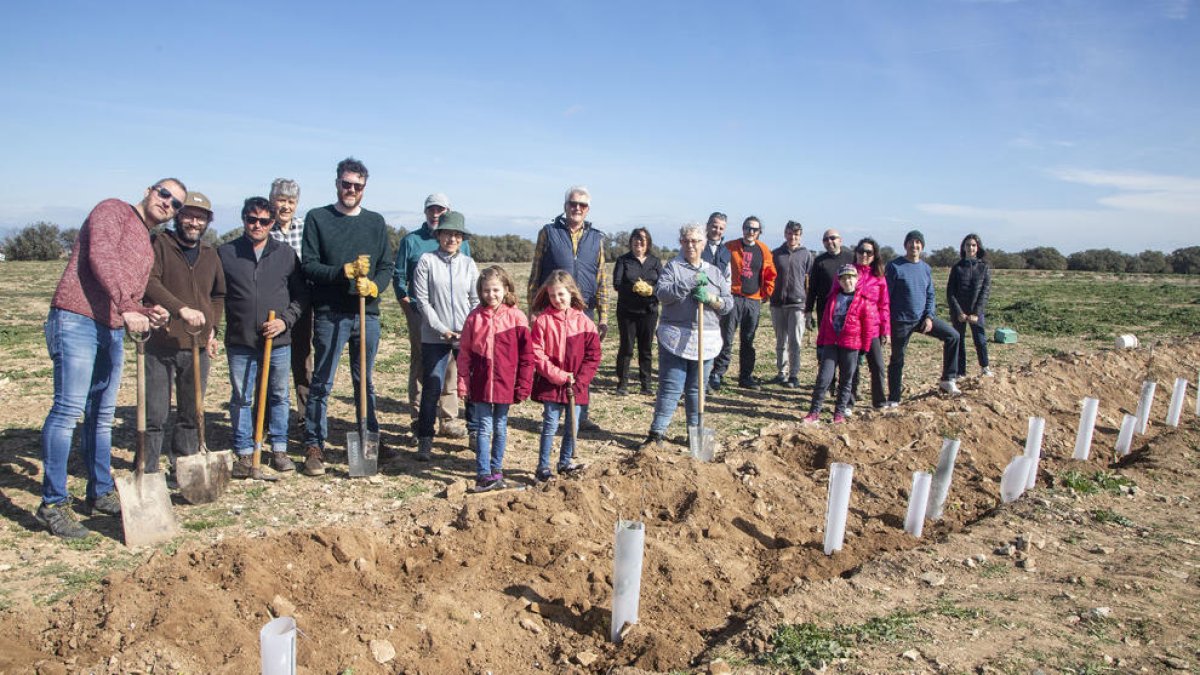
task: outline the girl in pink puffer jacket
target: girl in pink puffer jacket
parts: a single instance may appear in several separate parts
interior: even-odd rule
[[[872,338],[871,327],[876,309],[863,295],[856,293],[859,273],[853,264],[845,264],[838,271],[838,292],[830,295],[823,313],[817,341],[819,366],[809,414],[802,421],[807,424],[817,423],[826,393],[832,381],[836,369],[839,381],[833,423],[843,423],[846,419],[846,412],[850,403],[853,379],[857,368],[860,352],[868,349]]]

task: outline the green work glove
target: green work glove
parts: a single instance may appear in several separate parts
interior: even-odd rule
[[[691,296],[698,302],[707,305],[713,297],[713,295],[709,293],[705,285],[698,285],[692,289]]]
[[[708,285],[709,281],[707,274],[703,271],[699,271],[696,276],[696,281],[698,286],[704,286]]]

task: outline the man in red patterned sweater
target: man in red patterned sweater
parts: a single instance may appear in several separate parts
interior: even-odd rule
[[[170,220],[183,204],[187,190],[179,179],[165,178],[146,189],[142,200],[135,205],[113,198],[97,204],[81,227],[64,272],[55,291],[45,329],[48,351],[53,363],[54,400],[42,430],[43,496],[35,517],[55,535],[64,538],[85,538],[90,532],[74,518],[67,490],[67,463],[76,422],[82,415],[84,428],[80,446],[87,473],[85,512],[119,516],[120,507],[111,473],[111,432],[123,362],[123,338],[126,330],[143,333],[165,324],[170,314],[162,306],[144,307],[142,301],[154,258],[149,230]]]

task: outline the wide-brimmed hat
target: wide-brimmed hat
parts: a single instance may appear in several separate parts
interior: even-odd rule
[[[453,211],[449,211],[440,218],[436,232],[449,231],[455,231],[461,233],[464,238],[469,237],[470,233],[465,229],[465,217],[459,212]]]

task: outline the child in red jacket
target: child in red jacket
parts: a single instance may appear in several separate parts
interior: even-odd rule
[[[817,346],[820,363],[809,414],[802,420],[806,425],[818,422],[823,402],[836,368],[839,381],[833,423],[844,423],[850,402],[853,382],[859,359],[859,352],[868,349],[871,341],[870,327],[875,309],[863,295],[855,292],[858,281],[858,272],[854,264],[845,264],[838,271],[838,292],[830,295],[823,313],[818,335]]]
[[[481,302],[467,317],[461,333],[460,349],[457,359],[457,388],[459,397],[468,402],[477,431],[476,457],[477,475],[473,492],[482,492],[506,487],[503,476],[502,467],[506,444],[508,407],[529,397],[531,392],[533,362],[530,330],[526,316],[516,305],[515,285],[503,268],[494,266],[483,271],[477,282],[477,292]]]
[[[532,327],[532,347],[534,366],[532,398],[543,403],[543,417],[540,435],[540,455],[535,477],[540,482],[551,480],[550,456],[560,417],[569,401],[568,392],[573,392],[575,406],[572,414],[577,432],[580,406],[588,404],[589,386],[597,371],[601,358],[600,338],[595,323],[584,314],[585,304],[573,278],[565,271],[557,270],[550,275],[534,297],[531,309],[537,316]],[[576,474],[585,466],[573,462],[574,448],[573,433],[565,433],[557,467],[559,474]]]

